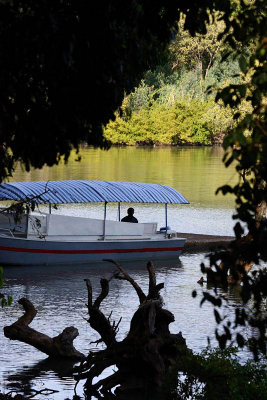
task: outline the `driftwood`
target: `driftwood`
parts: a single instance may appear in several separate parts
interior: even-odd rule
[[[16,322],[9,326],[4,327],[4,333],[6,337],[12,340],[17,340],[31,345],[51,357],[61,357],[80,360],[85,356],[74,348],[73,343],[74,339],[79,335],[78,330],[74,327],[68,327],[63,330],[62,333],[57,336],[52,338],[29,327],[29,325],[35,317],[37,313],[37,311],[31,302],[27,298],[22,298],[17,302],[22,305],[25,311],[24,315],[19,318]]]
[[[101,279],[102,291],[94,303],[92,299],[92,289],[90,281],[86,280],[88,295],[88,303],[89,323],[100,335],[99,343],[101,340],[106,344],[106,348],[97,352],[90,352],[88,356],[76,370],[76,376],[77,384],[80,380],[85,379],[85,390],[88,400],[93,395],[98,398],[113,399],[125,399],[129,400],[154,399],[154,395],[162,385],[171,367],[175,365],[179,359],[189,352],[181,333],[172,335],[169,330],[169,324],[175,320],[172,313],[162,308],[162,300],[158,292],[164,287],[163,283],[157,284],[155,274],[151,263],[147,264],[149,276],[149,290],[147,296],[139,286],[120,265],[111,260],[107,260],[114,263],[118,270],[112,278],[125,280],[129,282],[135,290],[138,296],[140,305],[132,318],[129,331],[125,339],[119,342],[115,339],[119,323],[111,323],[110,316],[106,318],[99,308],[103,300],[107,297],[109,289],[109,280]],[[116,370],[108,376],[93,383],[93,379],[99,376],[106,368],[116,365]],[[111,392],[116,386],[115,395]]]

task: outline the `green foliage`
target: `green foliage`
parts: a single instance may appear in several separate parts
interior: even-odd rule
[[[110,2],[105,0],[98,2],[81,2],[56,0],[52,2],[26,0],[22,3],[18,0],[11,1],[0,0],[0,84],[1,88],[0,107],[0,124],[1,128],[0,143],[1,152],[0,163],[0,181],[9,177],[16,162],[20,161],[28,171],[31,167],[40,168],[46,164],[50,166],[59,162],[62,156],[66,162],[73,147],[78,150],[81,143],[85,142],[95,146],[108,147],[109,143],[103,137],[102,126],[112,119],[114,112],[121,104],[125,93],[130,93],[146,71],[160,64],[155,90],[174,83],[174,79],[180,79],[182,73],[193,72],[187,79],[185,94],[189,91],[204,93],[204,81],[209,76],[221,50],[218,46],[226,36],[231,45],[231,28],[237,29],[232,20],[233,4],[237,3],[229,0],[222,2],[210,0],[204,0],[197,8],[194,1],[167,2],[163,0],[156,2],[149,0],[141,1],[135,0]],[[177,55],[166,64],[166,50],[177,29],[177,23],[180,19],[182,23],[172,54]],[[146,93],[138,92],[131,107],[138,109],[146,100]],[[257,22],[248,31],[236,34],[236,40],[242,40],[242,34],[251,39],[251,31],[257,29]],[[177,70],[180,56],[191,67]],[[239,7],[233,7],[237,19],[241,10],[249,8],[242,3]],[[222,21],[212,19],[211,13],[215,8]],[[220,39],[214,39],[223,27],[222,19],[226,27]],[[169,97],[167,86],[164,96]],[[186,50],[190,43],[190,53]],[[198,81],[200,89],[195,88]],[[255,16],[260,13],[255,9]],[[188,33],[192,35],[199,34],[193,38]],[[193,77],[200,76],[200,80]]]
[[[236,58],[243,76],[239,83],[230,83],[217,92],[216,100],[233,109],[236,123],[233,128],[225,138],[223,145],[225,150],[224,161],[226,167],[235,162],[238,179],[238,183],[232,186],[226,185],[217,190],[225,194],[235,194],[236,212],[233,218],[237,220],[234,230],[236,238],[228,252],[221,252],[211,255],[210,264],[214,271],[220,274],[222,264],[225,275],[243,276],[242,282],[241,293],[243,304],[250,306],[246,309],[237,309],[234,326],[225,320],[223,324],[223,333],[216,332],[217,338],[222,348],[233,341],[233,331],[245,325],[254,327],[248,339],[249,346],[257,360],[260,352],[266,355],[266,330],[267,322],[266,307],[267,285],[267,271],[263,264],[267,262],[267,222],[266,218],[267,190],[267,157],[266,112],[267,79],[266,48],[266,2],[259,0],[251,2],[241,2],[242,7],[237,7],[235,11],[235,17],[229,19],[225,32],[227,43],[235,49],[237,40],[242,40],[245,46],[251,41],[255,43],[249,57],[245,57],[242,51],[236,48]],[[257,267],[249,276],[245,271],[244,266],[256,263]],[[244,344],[244,337],[238,332],[234,338],[241,348]],[[248,232],[246,239],[241,239],[245,227]],[[218,296],[216,290],[213,299]]]
[[[150,95],[150,107],[143,108],[138,111],[133,111],[130,118],[119,116],[108,124],[104,132],[106,139],[116,144],[125,144],[129,145],[142,144],[161,144],[170,145],[195,144],[210,145],[215,141],[217,136],[225,133],[232,125],[232,115],[230,110],[220,106],[211,99],[207,101],[186,97],[182,100],[173,102],[169,97],[169,102],[161,104],[159,100],[153,101]]]
[[[172,41],[170,45],[170,60],[172,64],[172,69],[182,70],[184,67],[189,70],[198,70],[201,78],[206,79],[210,69],[214,63],[214,62],[220,55],[225,47],[222,38],[218,41],[218,36],[224,29],[225,23],[214,13],[210,15],[209,21],[206,25],[206,34],[197,34],[192,36],[189,31],[184,28],[185,22],[184,18],[181,18],[178,24],[178,31],[175,40]]]
[[[114,111],[120,106],[125,92],[130,93],[146,71],[157,65],[164,65],[165,51],[177,29],[177,21],[183,19],[182,38],[178,36],[179,47],[185,49],[184,42],[188,41],[192,44],[191,56],[184,51],[181,54],[201,76],[200,83],[202,88],[202,78],[206,79],[217,58],[217,45],[224,37],[228,47],[244,41],[246,45],[259,34],[264,7],[263,0],[252,2],[235,1],[203,0],[197,7],[195,1],[167,2],[163,0],[156,2],[149,0],[140,1],[136,0],[110,2],[106,0],[99,2],[66,1],[58,0],[51,2],[44,0],[36,2],[31,0],[19,1],[0,0],[0,84],[1,88],[0,107],[0,124],[1,128],[0,145],[1,150],[0,165],[0,181],[9,177],[16,162],[20,161],[28,171],[31,167],[40,168],[46,164],[50,166],[58,162],[62,156],[66,162],[73,147],[78,150],[80,144],[84,142],[96,146],[109,147],[102,134],[102,126],[112,119]],[[221,21],[211,19],[211,13],[216,10]],[[198,34],[194,40],[188,36],[188,31],[192,35]],[[161,71],[173,68],[171,63]],[[249,16],[245,19],[240,17],[241,13]],[[220,34],[222,22],[226,25]],[[157,79],[163,83],[164,75]],[[177,76],[182,75],[180,69]]]
[[[207,348],[199,354],[192,354],[182,358],[179,364],[173,368],[168,381],[164,389],[165,393],[159,399],[177,400],[181,399],[202,400],[266,400],[267,384],[266,363],[262,362],[257,364],[249,360],[243,365],[239,363],[237,355],[237,349],[231,348],[224,350]],[[174,390],[170,390],[172,380],[175,381]],[[178,372],[178,386],[176,390],[177,376]]]
[[[19,1],[0,0],[0,84],[1,88],[0,105],[0,147],[1,151],[0,164],[0,181],[10,176],[15,162],[20,160],[28,172],[31,167],[40,168],[46,164],[50,166],[59,162],[61,155],[67,160],[73,147],[78,149],[80,143],[84,142],[96,146],[105,147],[109,146],[102,136],[102,124],[107,123],[121,103],[125,92],[132,90],[144,71],[157,63],[164,53],[176,20],[180,17],[176,3],[166,5],[164,0],[156,4],[150,0],[140,2],[135,0],[110,2],[105,0],[99,2],[67,1],[57,0],[50,2],[43,0],[36,2],[31,0]]]
[[[157,91],[158,90],[155,90],[153,85],[149,86],[142,80],[138,88],[135,88],[134,92],[129,95],[125,100],[126,104],[125,105],[125,110],[128,114],[130,117],[133,110],[137,112],[150,106],[151,101],[153,101],[153,99]]]
[[[165,144],[176,145],[185,144],[210,145],[214,143],[222,142],[223,136],[233,128],[233,115],[228,107],[224,108],[214,102],[214,92],[216,87],[225,86],[230,83],[239,84],[241,67],[238,61],[232,56],[222,61],[222,55],[230,47],[223,42],[223,37],[218,41],[218,35],[224,30],[225,23],[212,13],[206,26],[207,34],[197,34],[193,37],[184,27],[185,21],[184,16],[178,24],[178,33],[169,46],[169,57],[168,62],[146,72],[140,85],[129,95],[125,97],[120,112],[116,114],[116,120],[108,124],[105,130],[105,138],[115,144]],[[248,51],[243,51],[243,63],[246,62]],[[248,104],[242,103],[242,108]],[[208,89],[213,87],[213,91]]]

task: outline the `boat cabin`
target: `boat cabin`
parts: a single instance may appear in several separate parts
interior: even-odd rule
[[[63,240],[88,240],[88,236],[90,240],[104,240],[114,239],[147,237],[148,239],[157,234],[157,223],[140,223],[136,224],[109,220],[104,221],[99,219],[86,218],[54,214],[41,213],[25,214],[21,216],[20,220],[16,224],[14,216],[3,212],[0,215],[0,233],[4,233],[11,236],[29,238],[52,240],[56,238]]]

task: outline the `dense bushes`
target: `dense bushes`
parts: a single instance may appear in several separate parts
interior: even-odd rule
[[[125,144],[129,145],[142,144],[164,144],[168,145],[199,144],[210,145],[217,141],[218,137],[228,131],[232,125],[232,114],[230,110],[221,107],[212,100],[207,101],[191,98],[193,99],[176,100],[172,105],[155,101],[152,105],[142,108],[138,111],[133,111],[130,117],[126,118],[118,115],[114,121],[110,121],[105,130],[105,135],[108,140],[115,144]]]
[[[176,400],[184,399],[205,400],[266,400],[266,389],[267,385],[266,366],[266,362],[255,363],[249,360],[245,364],[241,364],[237,355],[237,349],[229,348],[223,351],[218,349],[207,348],[199,354],[193,354],[181,360],[184,373],[179,373],[178,386],[177,385],[177,369],[173,369],[174,390],[170,394],[170,383],[161,399]]]
[[[223,31],[223,23],[214,19],[207,27],[207,34],[193,37],[183,27],[183,22],[179,22],[179,30],[177,35],[170,45],[169,59],[161,64],[154,70],[147,71],[142,82],[132,93],[125,97],[120,111],[116,113],[114,121],[110,121],[105,130],[105,137],[114,144],[125,144],[129,145],[142,144],[157,144],[180,145],[184,144],[209,145],[222,142],[223,136],[233,128],[233,114],[231,110],[215,102],[214,95],[208,88],[225,87],[229,82],[238,84],[241,78],[240,73],[240,67],[234,55],[223,60],[223,53],[228,50],[222,39],[218,42],[217,34]],[[240,107],[240,112],[247,112],[250,106],[247,102]],[[250,49],[244,49],[243,53],[244,57],[249,54]]]

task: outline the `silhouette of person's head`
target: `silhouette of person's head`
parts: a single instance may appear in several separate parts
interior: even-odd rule
[[[134,212],[134,210],[131,206],[129,209],[128,207],[127,214],[129,214],[120,221],[125,222],[129,222],[138,223],[138,220],[133,216]]]
[[[131,206],[129,209],[128,207],[127,213],[129,216],[133,216],[134,212],[134,210]]]

